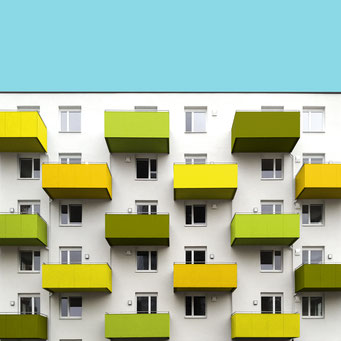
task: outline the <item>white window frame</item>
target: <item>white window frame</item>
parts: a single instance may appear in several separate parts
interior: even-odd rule
[[[191,251],[191,263],[187,263],[190,264],[200,264],[198,263],[194,263],[194,252],[199,251],[204,251],[205,253],[205,262],[202,264],[207,264],[207,247],[185,247],[185,252],[184,256],[185,260],[185,264],[187,264],[186,259],[186,253],[187,251]]]
[[[60,133],[81,133],[82,129],[82,111],[80,106],[77,106],[73,107],[59,107],[59,121]],[[78,131],[70,131],[70,113],[78,113],[79,111],[80,123],[80,130]],[[62,123],[62,113],[65,112],[66,112],[66,118],[67,116],[66,122],[67,126],[65,131],[63,130]]]
[[[324,133],[325,131],[325,107],[303,107],[302,114],[302,132],[305,133]],[[318,113],[321,112],[322,114],[322,129],[320,130],[311,130],[311,113]],[[308,130],[305,130],[304,127],[304,117],[307,113],[308,115]]]
[[[64,294],[60,296],[59,303],[59,318],[62,319],[82,319],[83,313],[83,296],[73,295],[64,295]],[[81,315],[77,316],[70,316],[70,298],[73,298],[71,297],[81,298],[81,305],[82,311]],[[68,315],[66,316],[62,316],[62,300],[63,298],[67,298],[67,307]]]
[[[62,251],[67,251],[68,260],[67,264],[73,264],[75,263],[70,263],[70,252],[73,251],[80,251],[81,253],[81,263],[79,264],[83,264],[83,254],[82,247],[61,247],[59,248],[60,264],[62,264]]]
[[[28,249],[19,249],[18,252],[18,272],[20,273],[24,273],[33,274],[31,273],[39,274],[41,270],[41,252],[40,250]],[[21,270],[21,252],[31,252],[32,254],[32,270]],[[34,252],[39,252],[39,260],[40,258],[39,265],[39,270],[36,270],[34,264]]]
[[[283,250],[281,249],[261,249],[260,252],[260,272],[265,273],[282,273],[283,271]],[[261,259],[261,252],[272,252],[272,267],[274,267],[270,270],[263,270],[261,267],[262,266]],[[281,254],[281,268],[280,270],[276,270],[275,267],[275,252],[280,252]]]
[[[302,154],[302,162],[303,166],[305,164],[312,164],[312,159],[322,159],[322,163],[319,164],[324,164],[325,162],[325,154],[304,154],[306,153]],[[308,159],[308,162],[305,163],[304,160],[304,159]],[[316,164],[315,162],[314,164]]]
[[[261,170],[261,180],[264,181],[272,181],[283,180],[284,178],[284,158],[282,157],[261,157],[260,172]],[[263,178],[262,173],[262,160],[265,159],[272,159],[273,161],[273,177],[271,178]],[[276,160],[281,160],[281,170],[282,176],[280,177],[276,177]]]
[[[313,227],[321,227],[325,225],[325,204],[322,202],[310,203],[306,203],[306,202],[301,204],[301,222],[302,226]],[[311,206],[316,206],[318,205],[322,205],[322,222],[318,223],[312,223],[310,222],[311,218],[310,213],[311,215]],[[309,223],[303,223],[303,206],[306,206],[306,204],[309,208]]]
[[[184,156],[185,160],[185,164],[206,164],[207,162],[207,154],[185,154]],[[199,160],[204,162],[198,162],[196,161],[200,161]]]
[[[17,176],[18,180],[40,180],[41,176],[42,165],[41,161],[40,156],[33,156],[19,155],[18,158],[18,172]],[[31,159],[32,163],[32,177],[30,178],[22,178],[21,175],[21,159]],[[39,168],[40,166],[39,173],[39,177],[34,177],[34,160],[39,160]]]
[[[185,295],[185,318],[188,319],[206,319],[207,317],[207,299],[206,295],[201,295],[197,294],[195,295]],[[194,297],[204,297],[205,301],[205,315],[194,315]],[[191,297],[191,315],[186,315],[186,299],[187,297]]]
[[[185,203],[185,222],[184,226],[187,227],[203,227],[207,226],[207,205],[204,203],[198,203],[194,204],[190,203]],[[205,210],[205,222],[203,223],[194,223],[194,207],[197,206],[203,206]],[[186,210],[187,206],[191,206],[191,224],[187,224],[186,221]]]
[[[157,214],[158,212],[158,201],[135,201],[136,212],[138,213],[138,205],[139,206],[148,206],[148,213],[139,213],[140,214],[144,214],[148,215],[153,214]],[[151,206],[156,206],[156,213],[151,213]]]
[[[283,210],[284,202],[279,200],[275,201],[273,201],[261,200],[261,214],[263,214],[262,211],[262,206],[265,205],[270,205],[274,206],[272,207],[273,213],[271,214],[283,214]],[[281,209],[281,213],[275,213],[275,211],[276,205],[280,205]]]
[[[81,227],[83,222],[83,205],[80,203],[69,203],[67,204],[61,203],[59,207],[59,225],[62,226]],[[74,223],[70,222],[70,206],[81,206],[82,216],[82,221],[80,222]],[[68,223],[64,224],[62,222],[62,206],[67,206],[68,208],[68,214],[67,212],[68,219]]]
[[[302,247],[302,264],[312,264],[311,261],[311,251],[320,251],[322,252],[322,256],[321,263],[318,264],[324,264],[325,262],[325,252],[324,247]],[[303,263],[303,255],[304,251],[308,251],[308,263]],[[315,264],[317,263],[312,263]]]
[[[185,110],[185,133],[207,133],[207,107],[185,107],[184,112]],[[198,131],[194,130],[195,114],[197,113],[205,113],[205,125],[204,130],[200,131]],[[187,130],[187,123],[186,125],[187,117],[187,113],[191,113],[191,126],[192,130]]]
[[[158,161],[157,157],[150,157],[136,156],[135,161],[135,180],[138,181],[157,181],[158,179]],[[137,161],[139,160],[148,160],[148,178],[138,178],[137,175]],[[151,171],[151,161],[154,160],[155,160],[156,164],[156,171]],[[152,174],[155,174],[156,176],[155,178],[151,178]]]
[[[157,273],[158,271],[158,254],[157,250],[137,250],[136,253],[136,272],[141,273]],[[138,255],[138,252],[148,252],[148,270],[138,270],[138,263],[137,259]],[[151,267],[151,252],[156,252],[156,270],[152,270]]]
[[[325,314],[325,299],[324,295],[320,294],[315,294],[303,293],[301,299],[301,314],[302,318],[307,319],[323,319]],[[318,297],[322,298],[322,315],[320,316],[312,316],[310,315],[311,301],[311,297]],[[308,298],[308,315],[303,315],[303,298],[306,297]]]
[[[148,313],[145,314],[152,314],[151,311],[151,297],[156,297],[156,314],[158,310],[158,294],[157,292],[149,293],[142,293],[137,292],[135,293],[136,311],[137,314],[137,301],[138,297],[148,297]],[[141,312],[140,314],[142,314]]]
[[[275,309],[275,297],[280,297],[281,299],[281,312],[280,314],[283,314],[284,312],[283,305],[284,302],[283,297],[284,297],[283,293],[269,293],[263,292],[265,293],[261,293],[261,298],[260,302],[261,304],[262,297],[272,297],[273,299],[272,315],[273,314],[277,314]],[[266,314],[272,314],[270,313],[263,313]],[[262,311],[262,307],[260,307],[261,309],[261,313]],[[278,314],[279,316],[279,312]]]
[[[80,153],[60,153],[59,156],[59,161],[62,165],[62,159],[66,159],[66,162],[63,162],[63,164],[81,164],[82,162],[82,154]],[[70,163],[71,158],[72,159],[80,159],[80,162],[78,163]]]
[[[30,201],[18,200],[18,212],[21,214],[36,214],[40,215],[41,210],[40,212],[41,207],[40,204],[40,200],[34,200]],[[21,213],[21,207],[23,206],[30,206],[31,208],[32,213]],[[38,205],[39,205],[39,212],[36,210]]]
[[[25,294],[22,293],[18,294],[18,307],[20,314],[22,314],[21,309],[21,298],[30,298],[31,300],[32,310],[31,314],[26,314],[29,315],[40,315],[41,313],[41,301],[40,294]],[[37,297],[40,299],[39,304],[39,313],[35,314],[34,310],[35,304],[34,298],[38,298]]]

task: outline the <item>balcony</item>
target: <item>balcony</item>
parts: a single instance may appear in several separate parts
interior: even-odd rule
[[[298,338],[300,335],[300,314],[271,314],[249,313],[234,313],[231,318],[231,339],[243,339],[256,338],[285,339]]]
[[[120,245],[160,245],[169,246],[169,214],[105,214],[105,236],[108,242],[111,246]]]
[[[232,291],[237,288],[237,264],[174,264],[174,276],[173,281],[174,291]]]
[[[49,196],[52,199],[112,199],[112,179],[110,171],[107,164],[56,164],[51,163],[42,165],[42,186],[44,190]]]
[[[10,112],[0,112],[0,152],[23,152],[42,153],[47,152],[47,129],[38,112],[34,111],[12,111]]]
[[[5,213],[0,215],[0,246],[47,246],[47,225],[45,221],[37,214],[9,214]]]
[[[296,199],[341,199],[341,164],[304,164],[296,176]]]
[[[42,287],[51,292],[112,292],[112,270],[108,264],[42,264]]]
[[[256,111],[251,112],[241,111],[236,111],[231,132],[231,149],[232,153],[274,152],[283,152],[288,153],[292,151],[300,137],[300,112],[293,112],[285,111],[278,112]]]
[[[47,329],[47,317],[42,315],[27,315],[12,313],[0,313],[0,339],[3,340],[11,339],[20,340],[34,339],[35,340],[46,340],[48,336]]]
[[[314,291],[341,291],[341,264],[303,264],[295,270],[295,292]]]
[[[110,153],[169,153],[169,111],[163,111],[145,112],[143,111],[105,111],[105,139]]]
[[[168,340],[169,336],[170,322],[169,313],[145,314],[105,314],[105,337],[112,340]]]
[[[240,214],[236,213],[233,218],[231,224],[231,246],[242,245],[280,245],[291,246],[300,236],[300,219],[299,214]]]
[[[233,199],[237,189],[238,175],[238,164],[174,164],[174,200],[211,200],[229,200]]]

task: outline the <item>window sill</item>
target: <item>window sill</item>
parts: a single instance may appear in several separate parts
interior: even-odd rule
[[[183,318],[188,319],[207,319],[207,316],[186,316]]]
[[[19,178],[21,177],[17,178],[17,180],[40,180],[40,178]]]
[[[302,133],[325,133],[325,131],[302,131]]]
[[[283,270],[260,270],[260,273],[283,273]]]
[[[19,270],[18,273],[19,274],[40,274],[40,271],[23,271]]]
[[[284,180],[284,178],[261,178],[261,181],[279,181]]]
[[[135,178],[135,181],[156,181],[159,179],[155,178],[157,179],[142,178]]]
[[[302,227],[323,227],[326,225],[322,224],[302,224]]]
[[[192,224],[188,225],[190,224],[185,224],[184,227],[207,227],[207,224]]]
[[[156,273],[159,271],[155,270],[137,270],[134,272],[139,273]]]
[[[81,320],[82,319],[81,315],[80,317],[60,317],[60,320]]]
[[[206,131],[199,132],[193,131],[186,131],[183,133],[188,134],[205,134],[208,132]]]
[[[63,227],[82,227],[82,224],[61,224],[58,226]]]
[[[324,316],[302,316],[302,319],[324,319]]]
[[[59,133],[81,133],[81,131],[59,131]]]

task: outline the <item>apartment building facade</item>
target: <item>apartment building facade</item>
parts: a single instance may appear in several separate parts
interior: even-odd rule
[[[2,93],[0,97],[0,305],[0,339],[69,341],[120,340],[224,341],[229,340],[272,340],[339,341],[339,320],[341,316],[341,233],[341,157],[339,148],[341,120],[341,94],[279,93]]]

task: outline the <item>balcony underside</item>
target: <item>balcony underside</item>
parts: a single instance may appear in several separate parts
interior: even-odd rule
[[[146,245],[165,246],[169,246],[169,238],[106,238],[106,239],[111,246],[120,246],[141,245]]]
[[[51,188],[45,187],[44,190],[50,198],[55,199],[105,199],[110,200],[111,198],[110,192],[105,188]]]
[[[257,246],[266,245],[278,245],[289,246],[293,244],[298,238],[275,238],[269,237],[271,238],[235,238],[234,243],[233,241],[232,246],[245,245],[253,245]]]
[[[15,153],[22,152],[42,153],[46,152],[45,148],[44,147],[40,142],[39,138],[35,137],[1,137],[0,140],[0,152],[17,152]]]
[[[169,153],[169,139],[167,138],[124,138],[120,138],[106,137],[106,142],[110,153]]]
[[[341,197],[341,188],[339,187],[337,188],[304,188],[300,193],[297,198],[298,199],[340,199]]]
[[[175,188],[174,191],[174,199],[177,200],[231,200],[234,198],[237,188]]]

